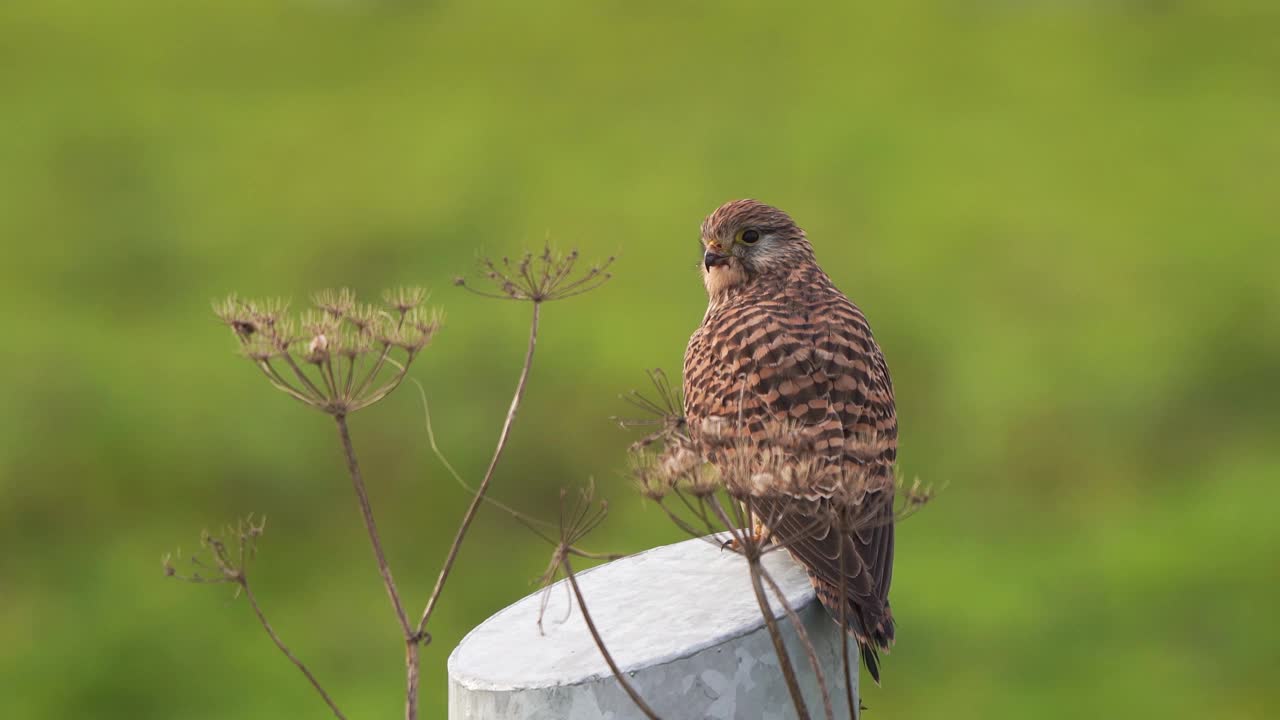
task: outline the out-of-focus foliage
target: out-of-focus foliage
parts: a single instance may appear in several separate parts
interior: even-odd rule
[[[488,3],[331,0],[100,3],[12,0],[0,4],[0,209],[4,392],[0,423],[0,702],[7,717],[252,718],[322,716],[322,705],[231,593],[163,581],[161,554],[251,510],[266,516],[254,587],[275,625],[353,717],[392,717],[402,705],[400,645],[342,467],[332,422],[267,388],[208,309],[210,299],[232,293],[305,297],[319,287],[351,286],[366,296],[398,284],[427,284],[450,320],[411,373],[425,385],[441,445],[469,479],[483,472],[520,363],[529,306],[481,299],[449,285],[483,253],[502,255],[551,239],[595,259],[618,253],[614,280],[588,297],[547,306],[533,379],[494,496],[538,515],[555,509],[559,487],[596,476],[613,512],[590,546],[627,552],[682,537],[624,478],[627,435],[608,421],[651,366],[675,371],[705,303],[695,269],[698,222],[721,201],[751,195],[787,208],[810,233],[823,266],[868,313],[895,373],[905,472],[949,488],[900,530],[893,597],[900,638],[866,704],[890,717],[1264,717],[1278,711],[1280,439],[1276,418],[1280,340],[1280,21],[1275,2],[1145,0],[797,5],[664,2]],[[409,385],[352,424],[392,564],[408,605],[421,608],[467,497],[429,453],[417,391]],[[531,589],[549,551],[507,518],[487,509],[473,530],[424,650],[424,716],[443,717],[446,654],[468,628]]]

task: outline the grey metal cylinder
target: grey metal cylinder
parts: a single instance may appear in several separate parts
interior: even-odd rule
[[[796,716],[753,590],[745,560],[709,541],[695,539],[646,551],[577,574],[590,614],[615,660],[642,697],[663,719],[704,718],[748,720]],[[449,656],[449,719],[454,720],[570,720],[643,718],[600,655],[564,580],[500,611],[470,632]],[[782,551],[768,554],[763,563],[801,619],[817,653],[837,717],[848,718],[839,628],[817,601],[804,570]],[[805,695],[811,717],[824,718],[823,703],[807,655],[781,605],[770,592],[770,600]],[[855,704],[857,700],[858,658],[856,644],[849,649]]]

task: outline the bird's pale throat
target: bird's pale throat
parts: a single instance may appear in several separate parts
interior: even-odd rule
[[[740,260],[732,257],[727,264],[719,265],[704,269],[703,274],[704,285],[710,297],[715,297],[722,294],[732,288],[742,284],[748,279],[748,275]]]

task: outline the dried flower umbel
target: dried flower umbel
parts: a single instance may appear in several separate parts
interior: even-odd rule
[[[406,288],[384,293],[384,305],[361,304],[349,289],[320,291],[313,298],[314,307],[295,318],[287,315],[287,303],[277,300],[258,302],[232,296],[214,305],[215,313],[230,328],[240,344],[243,355],[255,364],[274,387],[308,405],[335,416],[350,414],[382,400],[400,384],[412,363],[441,327],[441,313],[421,308],[427,294],[419,288]]]
[[[526,250],[516,261],[504,256],[498,262],[486,257],[480,260],[480,268],[484,277],[497,290],[482,290],[471,286],[464,277],[455,278],[454,284],[480,295],[499,299],[520,300],[538,303],[554,301],[582,294],[598,288],[613,277],[607,270],[615,258],[611,257],[580,272],[575,272],[580,253],[575,249],[563,254],[547,246],[538,254]]]
[[[185,573],[178,571],[172,554],[165,555],[162,562],[165,575],[193,583],[229,583],[238,585],[237,594],[246,581],[248,565],[256,554],[257,540],[265,531],[265,519],[256,519],[251,515],[240,520],[234,525],[229,525],[216,534],[206,530],[201,533],[200,545],[202,552],[183,559],[181,550],[177,550],[178,560],[190,565],[190,571]]]
[[[421,309],[426,293],[413,287],[385,293],[382,305],[361,304],[350,290],[325,291],[314,295],[314,306],[299,317],[287,316],[287,304],[281,301],[251,302],[234,296],[215,304],[215,312],[232,331],[243,352],[275,388],[332,417],[373,554],[405,646],[405,718],[417,719],[421,648],[432,641],[427,629],[468,531],[483,501],[507,443],[531,373],[542,303],[592,291],[610,278],[604,269],[612,260],[576,273],[577,251],[562,256],[546,248],[539,256],[527,252],[518,263],[481,261],[497,291],[470,290],[484,296],[529,301],[531,313],[529,338],[519,378],[490,463],[462,519],[418,623],[411,623],[385,554],[349,428],[348,414],[378,402],[401,385],[411,364],[440,328],[441,315]],[[217,572],[210,581],[235,583],[247,595],[261,623],[278,647],[305,675],[340,720],[344,717],[327,693],[273,631],[254,598],[243,566],[261,526],[247,525],[236,531],[241,552],[228,552],[229,545],[209,535],[205,540]],[[575,512],[562,519],[558,553],[569,573],[568,556],[595,557],[572,545],[603,518],[603,507],[596,513]],[[531,526],[542,524],[494,502]],[[178,575],[166,558],[165,574]],[[466,486],[446,460],[446,467]],[[193,573],[188,579],[206,581]]]
[[[195,554],[185,560],[191,569],[184,573],[178,570],[171,555],[165,555],[162,564],[165,575],[193,583],[226,583],[235,585],[237,597],[242,594],[247,598],[254,613],[262,626],[278,649],[297,667],[339,720],[345,720],[345,716],[311,671],[288,647],[269,622],[249,582],[248,567],[256,553],[258,539],[265,531],[265,519],[255,520],[251,514],[234,525],[228,525],[218,534],[203,530],[200,543],[204,554]]]
[[[335,421],[348,470],[379,571],[406,645],[406,719],[415,720],[417,712],[419,646],[429,639],[425,626],[416,629],[411,625],[385,555],[348,426],[348,415],[382,400],[400,385],[414,360],[442,325],[440,313],[421,309],[427,294],[420,289],[410,288],[385,293],[383,306],[361,304],[350,290],[325,290],[313,297],[314,307],[297,319],[286,316],[287,305],[281,301],[251,302],[233,296],[215,306],[215,311],[239,341],[244,355],[252,361],[275,388],[314,408],[329,414]]]

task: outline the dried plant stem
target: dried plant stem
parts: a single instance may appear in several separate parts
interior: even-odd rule
[[[419,670],[420,638],[415,636],[406,639],[406,718],[412,720],[417,716],[420,668]]]
[[[744,529],[741,522],[734,522],[715,496],[710,496],[711,508],[738,544],[739,551],[747,561],[752,587],[765,624],[773,644],[778,661],[798,718],[805,720],[810,718],[796,675],[761,580],[764,571],[761,565],[763,551],[750,524]],[[749,506],[745,511],[745,517],[749,521],[753,514]],[[744,516],[744,512],[734,511],[740,521]]]
[[[426,627],[435,609],[467,533],[484,499],[508,440],[518,410],[523,398],[532,366],[538,333],[541,303],[534,301],[528,343],[523,365],[509,409],[500,432],[494,453],[484,476],[462,520],[417,627],[417,635],[428,643],[430,638],[426,633]]]
[[[402,604],[389,566],[386,560],[361,472],[354,451],[345,415],[334,415],[338,429],[347,465],[360,506],[362,514],[383,582],[406,639],[412,637],[413,633]]]
[[[345,414],[334,414],[347,465],[382,579],[401,628],[406,644],[406,720],[415,720],[417,715],[418,677],[419,673],[418,658],[419,637],[410,625],[383,550],[370,503],[351,439]]]
[[[346,720],[344,715],[316,678],[300,659],[295,656],[274,630],[266,617],[249,585],[247,578],[241,573],[238,583],[247,597],[254,612],[266,632],[277,647],[303,674],[329,707],[337,718],[341,720]]]
[[[756,553],[753,557],[748,557],[748,563],[753,589],[775,649],[779,664],[797,713],[797,717],[806,720],[810,717],[781,634],[779,630],[761,580],[760,556]]]
[[[561,553],[561,565],[582,613],[583,618],[594,641],[611,671],[631,700],[642,713],[651,720],[660,720],[659,716],[652,709],[643,699],[626,678],[610,654],[590,614],[568,558],[568,553]]]
[[[761,572],[762,577],[768,584],[787,614],[807,655],[810,665],[814,672],[824,706],[824,712],[827,720],[834,720],[834,712],[831,698],[816,650],[811,641],[804,627],[803,622],[787,600],[780,587],[768,572]]]

